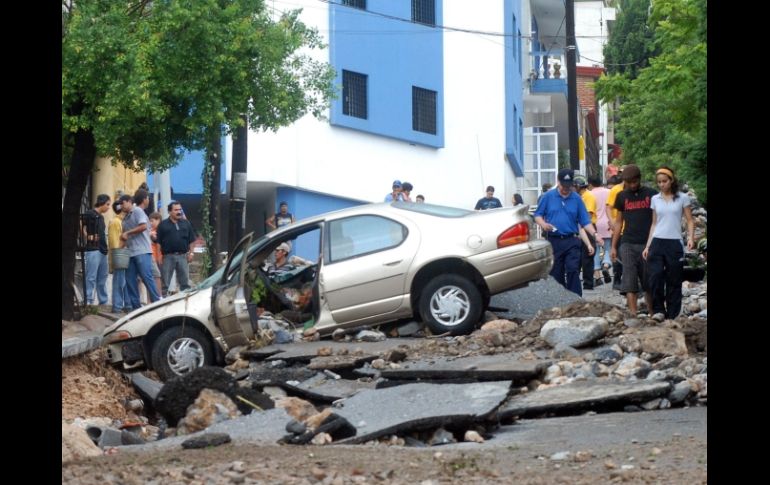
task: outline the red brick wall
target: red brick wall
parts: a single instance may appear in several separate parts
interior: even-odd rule
[[[580,106],[580,108],[585,110],[596,109],[596,103],[594,90],[592,83],[596,80],[591,76],[585,76],[577,75],[577,94]]]

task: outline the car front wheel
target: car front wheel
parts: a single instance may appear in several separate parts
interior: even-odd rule
[[[482,312],[482,300],[480,292],[472,282],[462,276],[449,274],[436,276],[427,284],[421,294],[419,307],[421,316],[423,320],[433,332],[440,334],[449,332],[453,335],[467,334],[473,330],[480,319]]]
[[[200,330],[190,327],[175,326],[166,330],[155,340],[152,350],[152,362],[153,368],[164,381],[190,372],[196,368],[213,364],[214,360],[210,341]]]

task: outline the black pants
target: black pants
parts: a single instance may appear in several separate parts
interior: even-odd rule
[[[650,287],[653,299],[652,305],[653,313],[663,313],[667,319],[675,319],[679,314],[681,309],[682,295],[682,281],[684,262],[684,249],[681,240],[653,238],[648,253],[647,262],[648,266]]]
[[[581,262],[582,274],[583,288],[588,289],[593,289],[594,285],[593,269],[594,263],[594,256],[588,254],[587,247],[581,240],[582,257]],[[593,243],[594,249],[594,254],[599,250],[595,240]]]

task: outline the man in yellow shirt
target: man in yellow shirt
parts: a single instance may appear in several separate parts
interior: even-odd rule
[[[590,217],[592,225],[596,228],[597,214],[596,201],[595,197],[588,188],[588,184],[586,178],[581,175],[576,175],[574,179],[574,186],[576,191],[580,196]],[[587,247],[583,243],[581,264],[583,281],[582,285],[583,289],[594,290],[593,265],[593,252],[589,255]],[[594,251],[598,250],[595,239],[592,243],[594,246]]]
[[[126,247],[120,237],[122,233],[122,224],[125,214],[122,210],[122,202],[116,200],[111,206],[116,215],[111,220],[108,227],[108,243],[109,255],[108,260],[110,273],[112,274],[112,313],[119,313],[125,309],[129,309],[126,303],[126,284],[125,269],[117,269],[113,268],[113,249]]]

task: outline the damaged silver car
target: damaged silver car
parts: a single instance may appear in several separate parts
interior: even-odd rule
[[[255,337],[259,315],[265,311],[299,328],[314,326],[323,336],[341,328],[381,324],[402,319],[420,319],[435,333],[467,334],[477,326],[493,295],[548,277],[553,261],[551,244],[531,237],[527,206],[476,211],[426,204],[397,202],[364,205],[314,216],[283,227],[254,240],[251,233],[237,244],[224,267],[195,287],[138,309],[119,320],[103,332],[109,362],[123,370],[154,369],[164,380],[190,371],[199,366],[223,362],[226,351]]]

